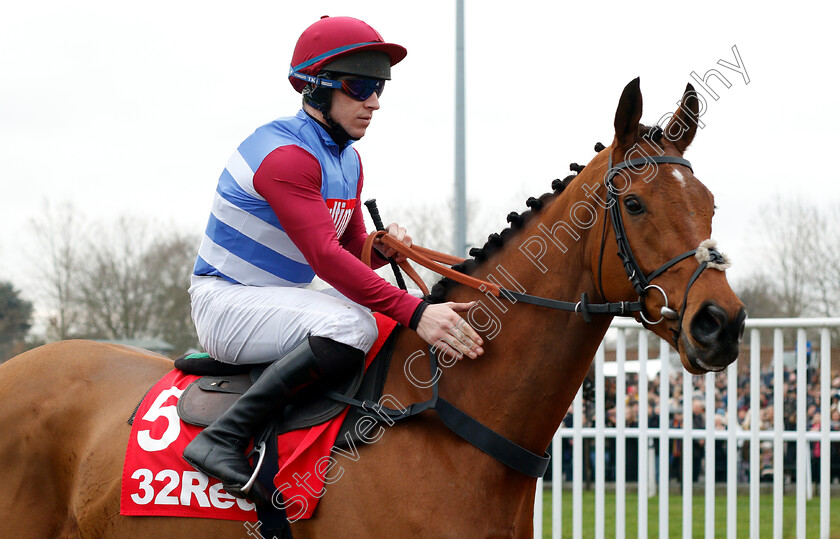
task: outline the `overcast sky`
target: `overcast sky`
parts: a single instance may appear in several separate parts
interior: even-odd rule
[[[46,202],[72,202],[87,218],[107,220],[126,213],[151,217],[199,234],[204,228],[217,178],[235,147],[260,124],[296,112],[301,101],[286,79],[292,49],[301,31],[324,14],[356,16],[373,25],[386,39],[406,46],[409,56],[394,69],[367,137],[357,143],[366,170],[365,198],[377,197],[387,220],[400,220],[394,209],[409,202],[451,199],[454,173],[454,1],[428,0],[421,2],[365,1],[117,2],[37,0],[30,2],[5,2],[0,11],[0,277],[27,291],[26,271],[20,256],[30,239],[26,228]],[[716,195],[715,237],[734,260],[733,276],[745,275],[755,255],[750,250],[761,234],[756,222],[762,206],[776,196],[801,198],[825,205],[840,206],[840,183],[835,166],[839,141],[837,3],[787,2],[785,10],[765,2],[635,2],[466,1],[467,177],[469,198],[479,201],[481,212],[497,212],[500,230],[507,212],[525,210],[524,199],[548,191],[551,179],[567,176],[569,162],[588,163],[596,141],[611,142],[613,117],[621,89],[640,75],[645,108],[644,123],[653,123],[673,109],[693,71],[701,78],[714,67],[731,85],[713,79],[703,128],[687,153],[698,176]],[[717,63],[738,63],[732,48],[736,46],[745,75]]]

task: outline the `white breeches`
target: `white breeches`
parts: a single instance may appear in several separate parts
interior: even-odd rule
[[[192,276],[190,292],[192,307],[192,317],[196,326],[199,341],[206,351],[218,360],[231,363],[263,363],[279,359],[310,335],[328,338],[367,352],[378,336],[375,320],[370,310],[349,300],[334,289],[315,290],[289,287],[262,287],[237,285],[215,276]]]

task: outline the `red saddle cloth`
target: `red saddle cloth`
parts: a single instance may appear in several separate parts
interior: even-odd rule
[[[221,482],[195,470],[181,456],[186,446],[202,429],[182,422],[176,413],[177,400],[189,384],[200,377],[173,369],[152,387],[136,411],[126,452],[121,487],[120,514],[130,516],[155,516],[194,517],[257,522],[256,507],[249,501],[233,497],[224,491]],[[274,484],[282,493],[289,521],[311,517],[324,491],[325,481],[337,481],[336,460],[329,457],[347,412],[347,408],[337,416],[325,423],[309,428],[288,432],[278,437],[279,471]],[[374,312],[379,330],[379,337],[366,357],[366,369],[396,326],[396,321]]]

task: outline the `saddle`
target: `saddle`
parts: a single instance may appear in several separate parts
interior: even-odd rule
[[[328,379],[298,394],[285,406],[282,415],[266,428],[278,435],[294,430],[311,427],[328,421],[336,416],[347,406],[348,400],[375,402],[381,397],[394,348],[395,338],[393,333],[387,340],[367,369],[360,363],[350,376]],[[268,364],[242,365],[223,363],[203,353],[186,355],[175,360],[175,368],[187,373],[202,376],[187,387],[177,402],[177,414],[186,423],[201,427],[210,425],[245,393],[264,371]],[[351,406],[340,430],[336,444],[342,446],[361,441],[353,427],[364,412],[360,409]],[[267,434],[256,438],[265,439]]]

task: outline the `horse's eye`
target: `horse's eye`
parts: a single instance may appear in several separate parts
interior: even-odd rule
[[[635,215],[643,213],[645,209],[643,205],[639,199],[634,196],[629,196],[624,199],[624,206],[628,213]]]

